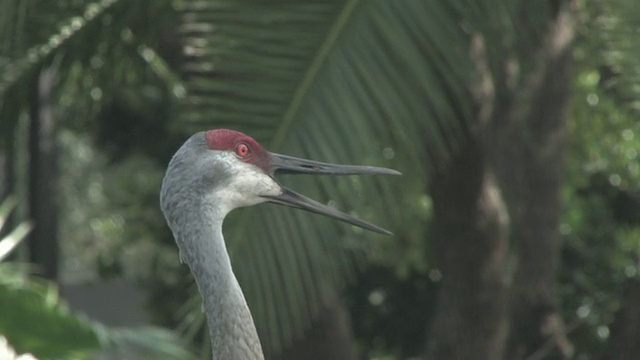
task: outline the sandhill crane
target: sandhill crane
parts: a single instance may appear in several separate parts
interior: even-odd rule
[[[189,138],[170,161],[162,186],[160,198],[162,211],[178,245],[180,256],[188,265],[196,280],[197,285],[203,299],[214,359],[234,360],[247,359],[264,359],[263,353],[253,320],[242,291],[233,272],[222,233],[222,224],[226,215],[235,208],[270,202],[286,205],[335,218],[362,228],[385,234],[392,234],[386,230],[338,211],[281,186],[274,178],[274,172],[321,174],[379,174],[398,175],[397,171],[378,167],[337,165],[323,163],[267,152],[252,138],[240,132],[226,129],[219,129],[197,133]]]

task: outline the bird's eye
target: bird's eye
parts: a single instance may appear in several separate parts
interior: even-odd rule
[[[248,157],[251,153],[249,146],[245,143],[240,143],[236,145],[235,151],[236,153],[239,157],[244,158]]]

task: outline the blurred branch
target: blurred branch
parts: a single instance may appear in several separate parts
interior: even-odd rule
[[[565,355],[570,350],[573,354],[573,346],[568,340],[568,336],[580,327],[586,320],[581,317],[562,329],[558,329],[560,333],[550,333],[546,341],[534,352],[523,360],[540,360],[547,359],[553,350],[557,348]],[[559,341],[560,338],[564,341]]]

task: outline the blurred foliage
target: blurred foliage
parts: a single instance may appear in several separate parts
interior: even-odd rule
[[[128,359],[146,359],[183,360],[194,359],[193,355],[175,334],[164,329],[151,327],[130,329],[109,328],[83,317],[71,313],[58,296],[55,285],[29,276],[24,266],[10,263],[0,263],[0,334],[5,336],[18,353],[27,352],[41,359],[96,359],[105,360]]]
[[[56,359],[67,359],[86,358],[90,352],[95,351],[99,348],[98,339],[92,328],[86,320],[82,320],[71,314],[59,301],[58,295],[52,285],[44,282],[26,278],[24,269],[3,262],[0,266],[0,333],[7,337],[8,341],[19,353],[28,352],[39,358]]]
[[[605,92],[598,83],[599,73],[591,67],[580,72],[577,80],[572,137],[568,174],[568,185],[565,190],[566,214],[560,229],[565,242],[562,259],[561,293],[569,318],[576,319],[586,327],[580,329],[583,335],[573,337],[579,349],[587,353],[603,351],[614,315],[628,299],[625,295],[628,284],[639,277],[640,265],[640,175],[636,158],[640,143],[636,135],[640,129],[637,117]]]
[[[159,87],[173,96],[180,91],[180,86],[169,69],[168,61],[174,61],[180,51],[166,51],[174,56],[160,58],[153,49],[158,48],[159,34],[164,30],[144,25],[155,22],[161,25],[170,20],[170,1],[86,0],[66,1],[8,0],[3,2],[4,12],[0,12],[0,38],[12,40],[3,43],[0,55],[0,128],[5,133],[12,133],[20,114],[27,105],[32,84],[43,68],[52,67],[56,69],[58,82],[54,110],[65,127],[88,130],[95,129],[96,122],[87,120],[94,119],[105,103],[110,103],[125,87],[140,86],[141,95],[158,96],[144,89],[154,90]],[[171,47],[173,43],[165,41]]]
[[[56,285],[31,275],[33,271],[24,264],[4,262],[0,258],[0,335],[7,340],[17,353],[27,352],[41,359],[98,359],[102,360],[129,359],[149,359],[182,360],[195,358],[173,332],[161,328],[113,329],[71,313],[59,297]],[[28,232],[27,224],[21,224],[0,240],[0,248],[10,253]],[[0,230],[13,206],[10,199],[2,202],[0,209]],[[10,355],[9,349],[1,348],[0,355]]]
[[[576,347],[576,355],[586,359],[606,358],[606,348],[615,314],[625,305],[637,301],[627,295],[630,285],[640,277],[640,167],[637,162],[640,149],[640,126],[637,99],[640,94],[639,62],[640,44],[631,44],[640,23],[640,7],[636,1],[593,1],[583,12],[578,46],[575,51],[576,65],[575,84],[570,126],[571,138],[565,192],[565,217],[560,229],[564,241],[560,279],[560,288],[566,319],[574,327],[570,337]]]
[[[565,213],[560,230],[563,241],[559,293],[570,339],[575,345],[577,359],[606,359],[611,326],[617,311],[627,304],[638,303],[628,295],[629,286],[640,277],[640,168],[638,161],[640,146],[640,126],[637,100],[640,96],[640,80],[636,77],[640,67],[640,42],[634,41],[640,21],[640,2],[621,1],[590,1],[580,14],[578,42],[575,49],[575,74],[570,119],[570,146],[568,154],[564,203]],[[392,250],[388,256],[393,267],[373,267],[364,272],[359,281],[348,291],[355,329],[360,348],[369,358],[390,359],[410,358],[423,352],[425,329],[412,327],[414,322],[428,322],[433,308],[433,295],[440,277],[438,270],[427,266],[426,274],[421,268],[411,268],[409,276],[402,276],[393,269],[402,268],[412,260],[394,257]],[[432,264],[425,252],[413,252],[422,264]]]
[[[467,35],[460,28],[492,26],[481,17],[471,24],[461,20],[494,3],[451,2],[335,1],[282,2],[244,1],[4,1],[0,11],[2,50],[0,57],[0,132],[5,141],[23,109],[31,81],[43,66],[57,66],[59,79],[55,110],[60,120],[63,267],[77,279],[123,276],[140,282],[150,290],[151,308],[159,322],[173,326],[183,317],[183,331],[192,336],[205,334],[197,295],[158,210],[157,197],[164,166],[187,134],[210,126],[229,126],[249,132],[271,150],[328,161],[360,162],[398,168],[406,174],[393,188],[385,180],[348,178],[309,180],[287,177],[282,180],[313,197],[347,210],[358,209],[358,216],[393,226],[396,238],[380,238],[315,217],[269,206],[234,212],[225,226],[235,264],[243,264],[238,273],[265,339],[276,348],[305,326],[321,304],[324,283],[357,279],[347,294],[360,349],[365,356],[388,359],[409,357],[421,353],[440,273],[432,267],[429,234],[432,204],[426,192],[425,174],[445,158],[466,130],[458,121],[468,118]],[[590,1],[583,8],[580,41],[576,49],[576,72],[565,200],[566,214],[561,230],[564,240],[560,293],[577,353],[591,359],[604,352],[614,314],[626,302],[625,285],[638,275],[640,223],[637,153],[640,149],[638,126],[639,62],[636,0]],[[99,331],[48,301],[57,294],[47,286],[36,282],[25,289],[1,287],[0,301],[15,301],[34,317],[41,316],[84,335],[86,342],[59,344],[40,339],[43,350],[76,355],[73,346],[89,350],[97,340],[122,344],[140,333]],[[138,340],[149,347],[170,341],[149,333]],[[373,266],[356,278],[353,269],[360,269],[364,252]],[[24,343],[35,340],[8,338],[22,352]],[[504,41],[515,41],[515,34],[502,34]],[[273,258],[287,270],[279,274]],[[270,242],[255,240],[269,234]],[[175,74],[184,74],[184,86]]]
[[[0,257],[0,334],[6,338],[17,353],[28,352],[33,354],[40,358],[61,358],[70,359],[86,357],[89,352],[94,351],[99,347],[98,339],[88,322],[73,315],[60,302],[54,286],[46,281],[28,277],[29,269],[22,265],[5,262]],[[0,249],[4,249],[4,257],[14,250],[25,237],[28,231],[24,224],[20,224],[0,240]],[[2,201],[0,208],[0,230],[4,227],[11,211],[16,206],[13,197]]]
[[[15,350],[11,347],[5,337],[0,336],[0,359],[7,360],[37,360],[32,354],[16,354]]]

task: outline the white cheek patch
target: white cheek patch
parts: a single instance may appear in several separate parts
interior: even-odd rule
[[[223,161],[227,163],[231,178],[227,185],[221,188],[216,189],[215,194],[212,194],[221,205],[229,211],[239,207],[251,206],[266,201],[262,196],[276,196],[282,193],[282,189],[270,176],[266,174],[260,169],[253,165],[245,163],[235,157],[232,153],[224,155]]]
[[[269,176],[259,171],[243,172],[238,173],[234,178],[230,188],[239,195],[246,203],[240,206],[246,206],[255,204],[264,201],[263,196],[274,196],[280,194],[282,191],[279,185]]]

